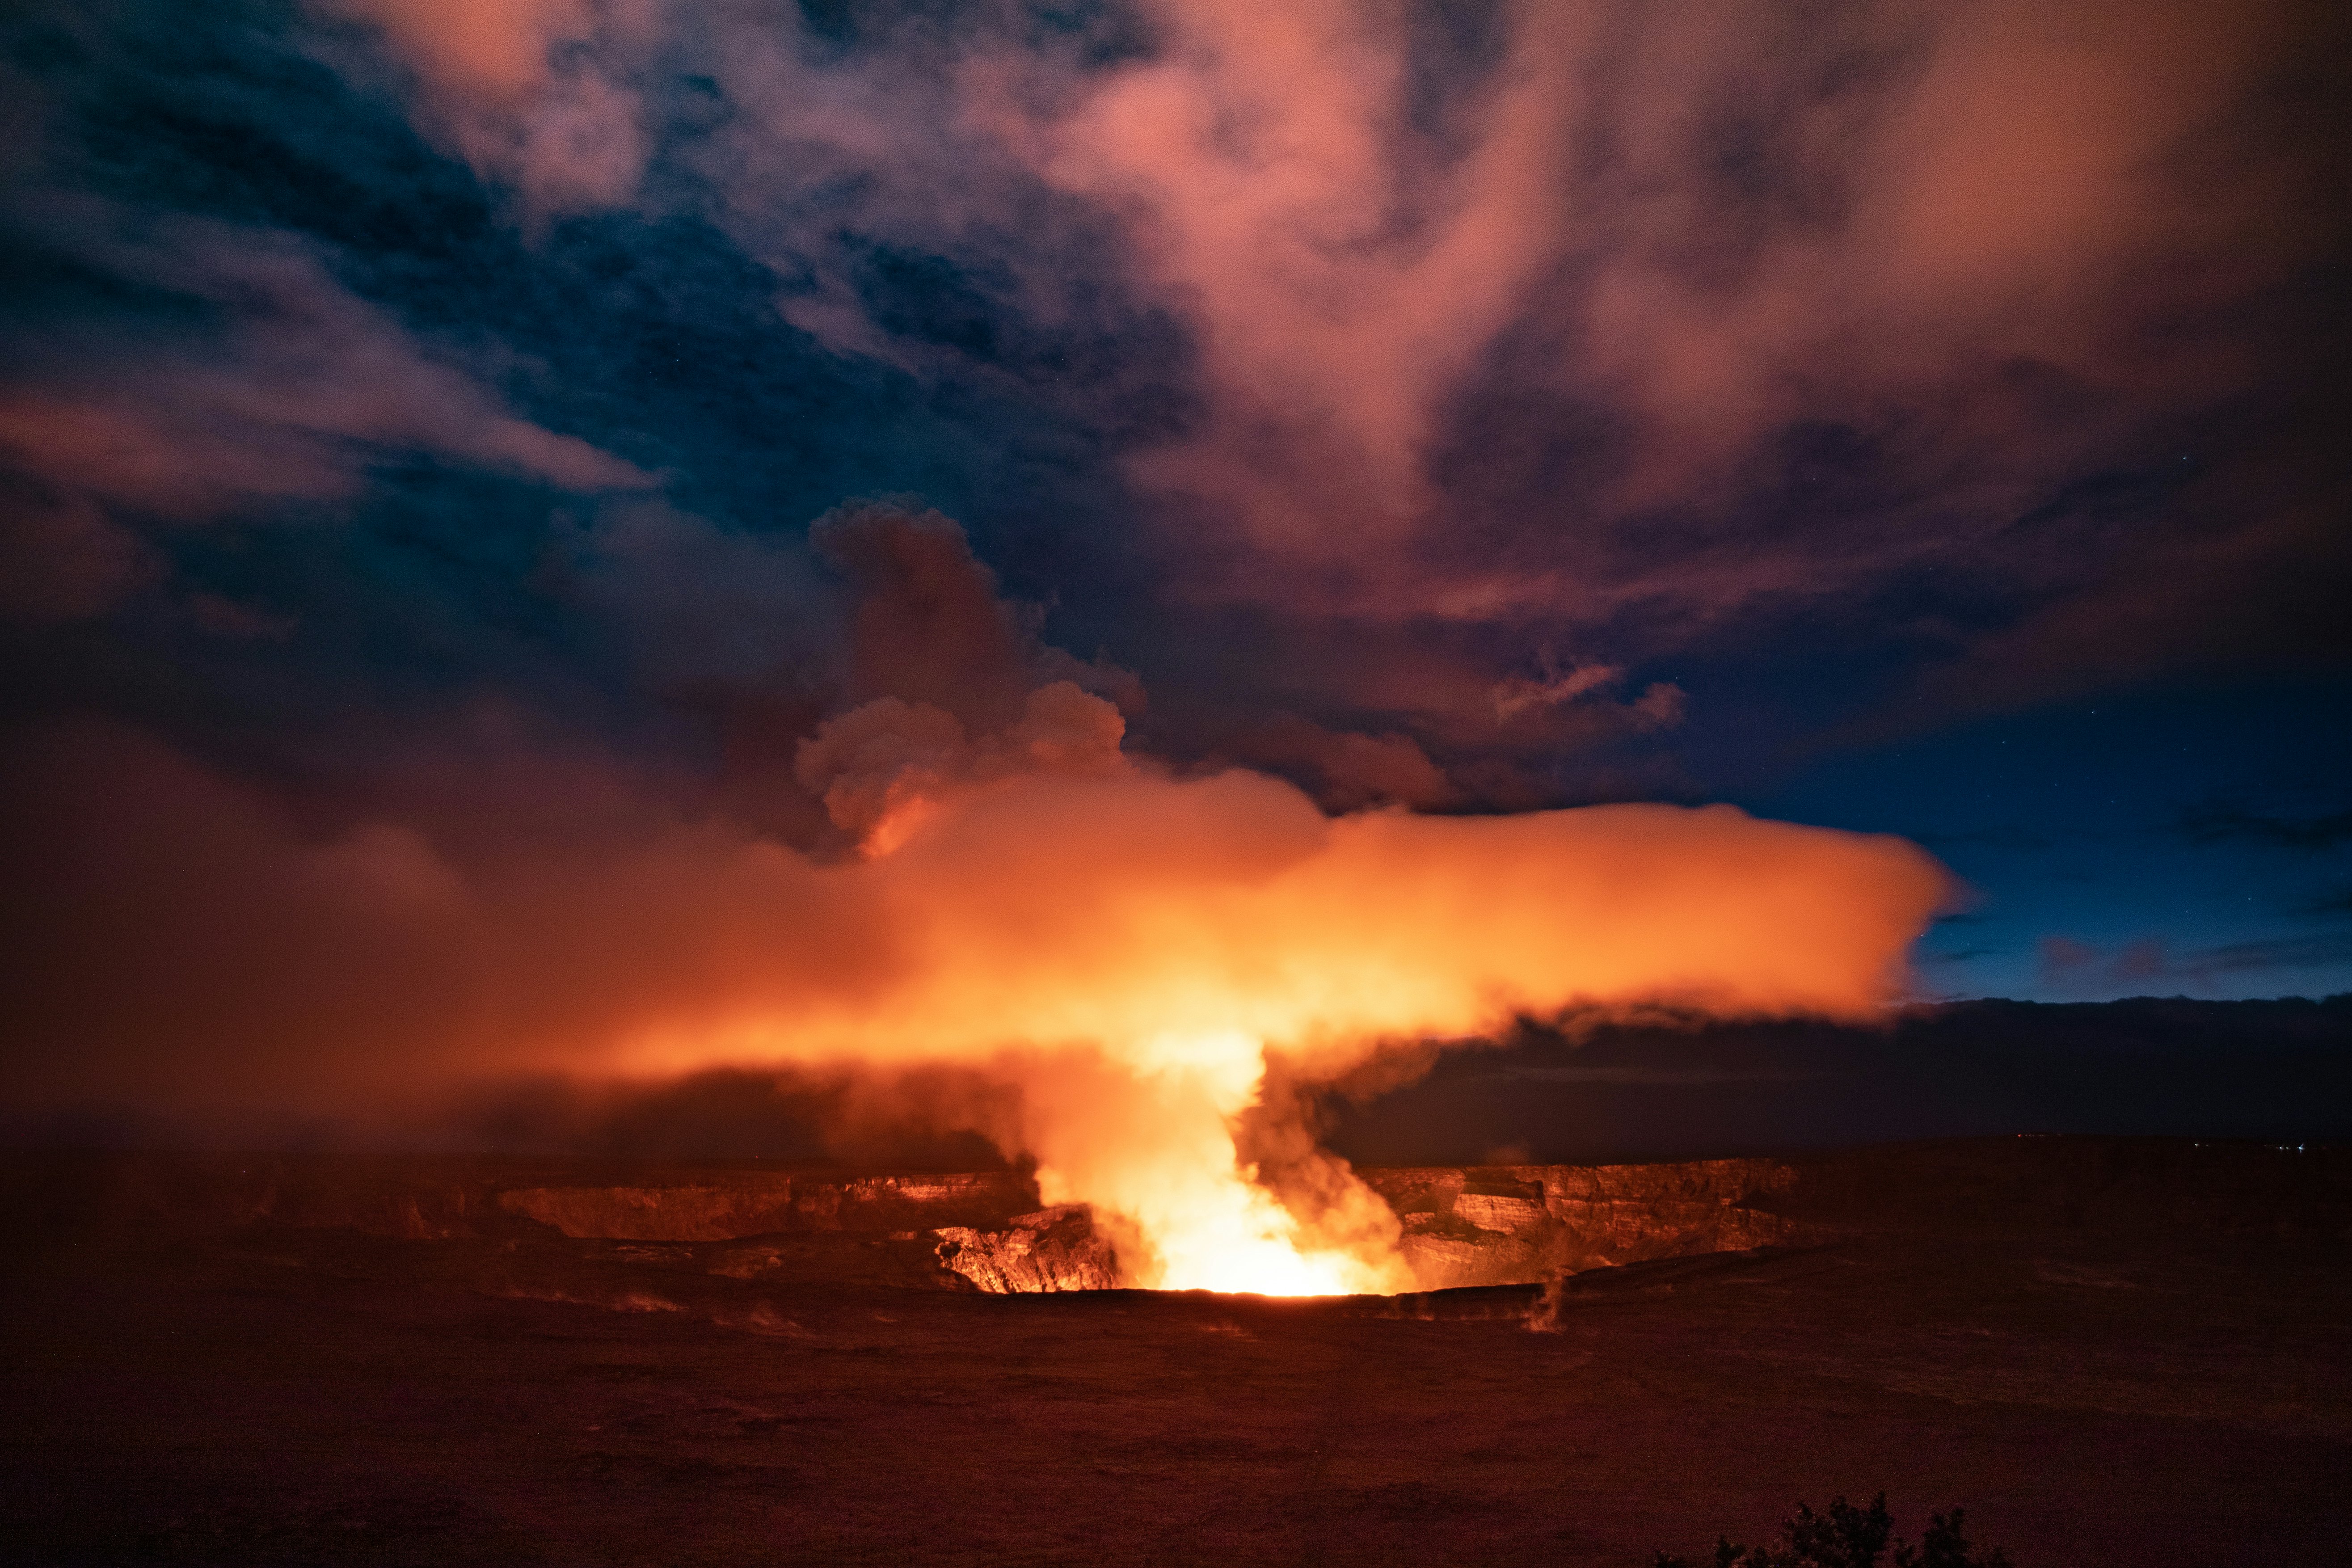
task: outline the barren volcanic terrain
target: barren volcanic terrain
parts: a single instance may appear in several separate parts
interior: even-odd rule
[[[1019,1175],[928,1176],[512,1161],[57,1156],[12,1162],[1,1495],[18,1561],[61,1563],[1405,1563],[1626,1564],[1765,1533],[1796,1500],[1887,1491],[1905,1534],[1954,1503],[2022,1567],[2342,1562],[2341,1476],[2352,1472],[2352,1165],[2342,1152],[2163,1141],[2012,1138],[1674,1166],[1449,1168],[1365,1173],[1397,1209],[1423,1279],[1462,1285],[1406,1297],[1289,1300],[1099,1289],[1108,1258],[1080,1211],[1042,1210]]]

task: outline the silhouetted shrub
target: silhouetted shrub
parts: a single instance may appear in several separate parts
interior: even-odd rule
[[[1715,1568],[1877,1568],[1884,1559],[1892,1535],[1892,1521],[1882,1492],[1866,1510],[1853,1507],[1841,1495],[1820,1515],[1801,1502],[1795,1518],[1784,1521],[1782,1546],[1740,1547],[1719,1536],[1714,1560]],[[1963,1510],[1956,1508],[1948,1514],[1935,1514],[1918,1547],[1901,1541],[1893,1542],[1893,1568],[2011,1568],[2009,1558],[1999,1549],[1977,1557],[1962,1533]],[[1688,1560],[1658,1552],[1653,1568],[1694,1568]]]

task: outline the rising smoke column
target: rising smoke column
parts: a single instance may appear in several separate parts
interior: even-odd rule
[[[836,721],[805,752],[813,770],[845,754],[880,766],[839,774],[824,792],[844,823],[863,828],[864,858],[820,874],[892,931],[898,963],[887,987],[749,1013],[646,1048],[659,1066],[849,1050],[866,1059],[993,1058],[1024,1077],[1029,1115],[1021,1138],[1050,1201],[1090,1201],[1129,1227],[1138,1284],[1264,1289],[1395,1289],[1408,1282],[1360,1204],[1339,1205],[1350,1247],[1323,1247],[1239,1169],[1231,1123],[1257,1102],[1271,1048],[1337,1074],[1396,1038],[1460,1037],[1565,1006],[1665,1002],[1718,1014],[1869,1014],[1898,989],[1906,949],[1948,891],[1942,871],[1904,842],[1757,821],[1730,807],[1607,806],[1493,817],[1430,818],[1391,810],[1328,820],[1292,784],[1244,770],[1178,780],[1121,753],[1118,710],[1065,682],[1034,691],[1022,723],[986,745],[961,744],[948,716],[887,699]]]
[[[1137,1284],[1300,1290],[1402,1286],[1368,1198],[1304,1228],[1238,1167],[1232,1121],[1257,1100],[1269,1050],[1335,1076],[1395,1038],[1465,1037],[1521,1013],[1661,1000],[1718,1014],[1868,1014],[1898,990],[1905,951],[1948,889],[1937,865],[1905,842],[1753,820],[1730,807],[1611,806],[1458,819],[1384,811],[1330,820],[1291,784],[1244,770],[1181,779],[1121,752],[1118,709],[1065,681],[1032,692],[1017,724],[973,741],[943,709],[880,698],[821,731],[803,753],[856,847],[820,856],[723,823],[634,818],[604,837],[465,855],[402,823],[371,822],[320,842],[267,802],[149,742],[89,731],[58,736],[10,768],[11,818],[81,852],[48,860],[20,840],[11,861],[43,888],[47,916],[14,932],[12,1091],[54,1100],[97,1095],[194,1104],[223,1094],[316,1108],[505,1071],[668,1074],[722,1065],[964,1063],[1021,1087],[1023,1110],[1007,1152],[1034,1154],[1047,1200],[1093,1202],[1124,1238]]]
[[[1868,1014],[1900,990],[1905,951],[1948,890],[1941,869],[1904,842],[1756,821],[1731,808],[1621,805],[1468,818],[1378,811],[1331,819],[1292,783],[1244,769],[1187,776],[1128,750],[1121,707],[1134,682],[1039,645],[945,519],[863,508],[821,526],[818,541],[857,587],[841,708],[799,744],[797,782],[827,831],[792,842],[607,757],[573,751],[462,751],[425,760],[413,788],[339,827],[320,827],[324,808],[245,783],[121,725],[71,724],[26,740],[0,766],[0,868],[26,890],[6,929],[11,1098],[203,1107],[239,1101],[323,1112],[518,1071],[637,1077],[788,1063],[966,1068],[1018,1089],[1019,1114],[985,1124],[1009,1154],[1034,1156],[1045,1198],[1095,1205],[1136,1284],[1295,1291],[1402,1288],[1392,1217],[1335,1162],[1323,1167],[1312,1214],[1295,1215],[1242,1166],[1234,1124],[1258,1102],[1271,1051],[1296,1079],[1341,1075],[1391,1041],[1470,1037],[1526,1013],[1663,1001],[1715,1014]]]

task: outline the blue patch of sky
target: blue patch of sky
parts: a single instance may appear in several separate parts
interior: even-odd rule
[[[1935,851],[1972,889],[1969,908],[1921,942],[1923,988],[1937,994],[2074,1000],[2144,994],[2241,998],[2352,991],[2352,917],[2339,895],[2352,879],[2352,840],[2211,830],[2228,814],[2294,825],[2322,823],[2347,808],[2352,733],[2334,718],[2352,696],[2341,684],[2279,682],[2261,686],[2120,695],[1975,722],[1925,737],[1819,757],[1790,776],[1734,797],[1759,814],[1910,837]]]

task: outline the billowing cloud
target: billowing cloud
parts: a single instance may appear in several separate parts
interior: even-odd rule
[[[2158,347],[2137,330],[2285,275],[2317,237],[2278,219],[2280,184],[2308,176],[2293,153],[2250,138],[2242,116],[2293,47],[2294,25],[2180,5],[2121,16],[2067,7],[1854,5],[1801,22],[1741,8],[1502,7],[1466,59],[1447,53],[1412,8],[1334,3],[1281,10],[1216,4],[1154,7],[1155,49],[1047,91],[993,58],[970,73],[977,103],[1046,181],[1129,214],[1143,263],[1201,327],[1215,395],[1204,427],[1137,460],[1146,483],[1202,502],[1186,520],[1229,517],[1290,573],[1240,572],[1206,588],[1221,596],[1313,586],[1344,607],[1477,617],[1607,616],[1627,602],[1667,598],[1705,616],[1763,598],[1838,592],[1910,556],[1984,541],[2031,505],[2047,470],[2000,458],[2005,421],[2037,416],[1986,398],[2006,367],[2078,383],[2198,396],[2235,373],[2191,336]],[[1938,527],[1857,539],[1823,515],[1806,536],[1657,552],[1620,533],[1659,508],[1736,506],[1765,444],[1808,420],[1909,446],[1904,460],[1939,486]],[[1470,465],[1516,421],[1478,395],[1498,368],[1571,416],[1558,459],[1589,471],[1567,513],[1540,490],[1500,497],[1521,548],[1432,574],[1419,544],[1461,528],[1434,465]]]
[[[982,108],[1050,183],[1133,215],[1145,263],[1200,321],[1217,394],[1209,427],[1192,441],[1143,458],[1150,480],[1235,514],[1250,538],[1314,563],[1355,561],[1407,539],[1435,502],[1423,473],[1435,404],[1523,304],[1522,293],[1557,251],[1565,221],[1566,132],[1581,98],[1573,69],[1588,22],[1561,8],[1527,15],[1491,80],[1426,131],[1410,123],[1413,35],[1401,9],[1332,2],[1273,9],[1230,3],[1156,6],[1160,50],[1076,85],[1045,116],[1024,116],[1011,95],[992,103],[987,68],[971,73]]]
[[[530,0],[453,12],[437,0],[338,0],[425,83],[427,123],[593,91],[627,96],[624,121],[692,185],[639,191],[633,171],[590,203],[714,221],[773,271],[783,314],[847,354],[1106,415],[1119,475],[1146,500],[1131,538],[1166,603],[1260,607],[1299,627],[1376,625],[1427,646],[1460,624],[1517,660],[1549,641],[1625,665],[1701,651],[1828,605],[1927,585],[1949,595],[1905,626],[1939,708],[2032,701],[2075,640],[2095,643],[2098,681],[2215,658],[2214,641],[2161,628],[2212,621],[2246,587],[2338,574],[2303,459],[2179,468],[2180,428],[2204,412],[2271,430],[2296,392],[2282,363],[2317,348],[2276,335],[2255,303],[2299,279],[2344,237],[2313,205],[2332,176],[2313,22],[2289,7],[1928,5],[1864,0],[1793,19],[1729,5],[1446,8],[1330,0],[1283,8],[1150,3],[1042,24],[1021,6],[845,15]],[[2125,471],[2132,499],[2094,514],[2071,500],[2084,477]],[[1323,703],[1402,719],[1336,671]],[[2255,474],[2275,493],[2195,494]],[[2144,546],[2097,565],[2118,530]],[[493,174],[522,153],[466,153]],[[2160,588],[2127,561],[2168,561]],[[2153,593],[2197,602],[2142,614]],[[2277,639],[2235,626],[2220,642]]]
[[[6,468],[6,546],[17,562],[16,613],[33,619],[69,618],[100,611],[154,565],[129,520],[207,521],[278,501],[334,502],[357,496],[371,466],[420,456],[473,465],[581,491],[645,489],[655,481],[641,469],[575,437],[555,433],[511,414],[462,366],[432,354],[401,327],[336,284],[310,249],[283,234],[183,222],[136,240],[73,234],[83,261],[208,310],[211,321],[156,340],[95,335],[75,321],[16,334],[16,359],[0,383],[0,463]]]
[[[665,9],[662,0],[310,0],[318,16],[372,26],[415,77],[420,118],[436,134],[488,176],[516,188],[537,218],[575,208],[624,203],[634,194],[651,150],[643,97],[630,83],[639,58],[653,43]]]

